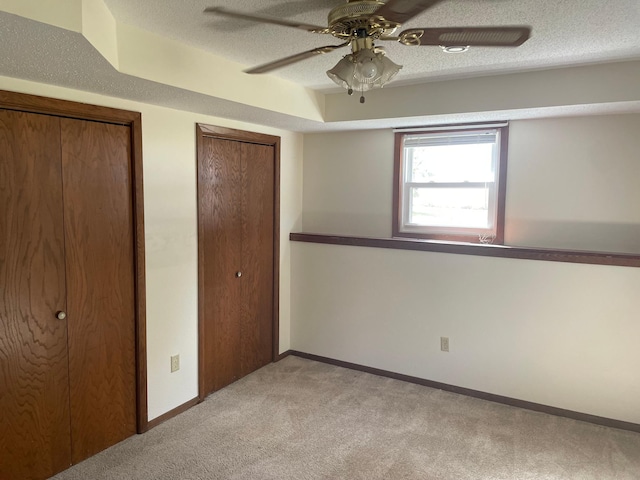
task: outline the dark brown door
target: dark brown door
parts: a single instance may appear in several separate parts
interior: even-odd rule
[[[0,479],[32,479],[47,478],[70,465],[70,429],[67,370],[67,320],[55,318],[57,312],[66,310],[63,221],[59,118],[49,116],[0,110],[0,263]]]
[[[0,212],[2,216],[0,245],[0,479],[44,479],[135,433],[136,405],[135,311],[132,177],[130,131],[128,127],[27,113],[0,110]]]
[[[241,209],[242,227],[241,244],[242,248],[241,263],[241,300],[242,310],[240,324],[242,344],[241,349],[240,375],[244,376],[272,361],[273,329],[273,305],[274,287],[273,283],[274,257],[274,149],[270,146],[244,143],[240,159],[242,175],[242,194]]]
[[[204,137],[201,142],[199,165],[199,197],[201,270],[202,320],[203,396],[221,388],[272,361],[273,327],[274,267],[274,214],[275,152],[272,146],[211,137]]]
[[[71,419],[72,460],[74,464],[134,434],[136,430],[135,311],[133,221],[131,185],[130,134],[129,127],[61,118],[61,143],[64,202],[64,223],[66,247],[66,273],[68,297],[69,375]]]
[[[205,388],[207,393],[217,390],[239,378],[240,330],[239,326],[241,303],[240,278],[236,277],[241,268],[241,176],[239,157],[241,153],[242,142],[207,138],[204,142],[204,156],[201,160],[200,171],[200,214],[204,219],[205,230],[201,241],[203,250],[204,294],[203,302],[205,323],[204,340],[205,372]]]

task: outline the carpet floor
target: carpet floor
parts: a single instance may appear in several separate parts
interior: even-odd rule
[[[55,480],[204,480],[221,479],[292,480],[323,479],[518,480],[525,479],[548,480],[640,480],[640,434],[590,424],[507,406],[290,356],[280,362],[269,365],[208,397],[203,403],[143,434],[132,437],[54,477]]]

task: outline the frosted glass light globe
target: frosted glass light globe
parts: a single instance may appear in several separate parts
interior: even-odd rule
[[[365,60],[359,67],[359,71],[362,76],[366,79],[372,79],[378,75],[378,69],[376,65],[373,61],[369,60]]]

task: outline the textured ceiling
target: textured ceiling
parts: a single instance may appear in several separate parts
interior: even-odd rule
[[[640,0],[445,0],[412,20],[400,28],[423,27],[509,25],[530,25],[533,30],[532,38],[519,48],[473,48],[465,54],[446,54],[436,47],[408,47],[392,42],[382,42],[390,59],[404,66],[395,83],[417,83],[421,81],[562,66],[640,58]],[[235,10],[326,26],[326,16],[331,8],[344,3],[343,0],[104,0],[118,22],[133,25],[186,43],[249,66],[253,66],[316,47],[340,42],[331,36],[315,34],[291,28],[216,17],[201,13],[208,6],[222,6]],[[308,87],[324,90],[335,86],[324,73],[349,51],[344,49],[277,70],[274,74]]]
[[[425,94],[417,93],[416,102],[425,106],[418,112],[387,116],[384,109],[372,115],[335,115],[324,122],[264,109],[224,95],[212,96],[165,82],[164,78],[127,75],[117,71],[82,34],[36,21],[0,10],[0,76],[19,78],[194,112],[300,132],[400,127],[456,122],[530,118],[549,116],[640,112],[640,98],[635,91],[635,67],[626,70],[628,80],[623,94],[616,95],[617,89],[604,76],[596,89],[581,76],[571,77],[570,69],[558,70],[556,77],[569,79],[574,88],[567,89],[567,82],[546,101],[530,103],[529,96],[516,95],[520,100],[515,106],[492,100],[486,108],[476,109],[466,107],[435,110]],[[640,35],[635,27],[640,26],[640,0],[617,0],[609,4],[586,0],[564,0],[553,2],[526,0],[446,0],[440,5],[406,26],[480,25],[526,23],[533,27],[534,37],[523,46],[512,51],[504,50],[476,49],[462,55],[446,55],[437,48],[420,47],[412,48],[393,44],[388,49],[390,58],[406,65],[399,79],[391,85],[427,82],[444,78],[485,76],[493,73],[625,60],[640,59]],[[276,26],[222,21],[202,15],[202,9],[213,4],[206,0],[105,0],[119,24],[128,24],[163,35],[248,65],[254,65],[330,42],[333,38]],[[324,25],[329,7],[342,3],[335,0],[266,0],[250,2],[239,0],[235,2],[217,1],[216,5]],[[322,89],[332,85],[323,72],[341,57],[332,53],[277,71],[283,78]],[[365,107],[339,89],[340,94],[324,96],[327,103],[346,102],[357,114],[393,92],[417,87],[402,87],[373,92]],[[446,97],[465,104],[465,94],[474,94],[482,79],[478,77],[466,85],[461,99]],[[421,92],[445,89],[456,82],[428,83]],[[508,90],[523,88],[520,79],[517,84],[509,84]],[[602,66],[601,71],[615,70],[614,64]],[[536,76],[535,71],[524,76]]]
[[[2,37],[0,44],[0,75],[60,86],[172,108],[291,130],[312,130],[320,124],[214,97],[123,74],[114,69],[81,34],[72,32],[10,14],[0,12],[0,30]],[[291,127],[300,124],[300,129]]]

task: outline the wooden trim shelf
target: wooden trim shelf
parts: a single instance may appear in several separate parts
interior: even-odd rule
[[[441,241],[398,238],[387,238],[343,236],[309,233],[290,233],[290,241],[338,245],[383,248],[432,252],[520,259],[615,266],[640,267],[640,254],[631,254],[538,248],[498,245],[484,245],[480,244],[445,242]]]

